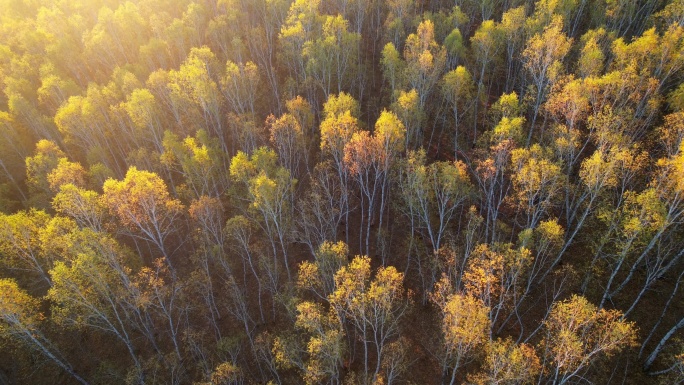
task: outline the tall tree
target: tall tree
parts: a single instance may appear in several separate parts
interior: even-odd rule
[[[249,210],[253,210],[261,218],[258,222],[270,241],[274,263],[279,259],[283,260],[289,279],[291,275],[289,266],[287,245],[292,234],[292,214],[294,198],[293,194],[297,180],[293,178],[287,169],[277,164],[277,156],[273,150],[263,147],[253,153],[251,157],[240,151],[231,161],[230,172],[232,177],[246,188],[246,198],[249,203]]]
[[[486,219],[485,234],[488,239],[496,239],[499,214],[510,185],[510,181],[507,177],[510,158],[514,149],[518,146],[522,139],[522,130],[525,119],[518,116],[503,116],[497,125],[483,137],[483,142],[489,145],[489,153],[485,153],[482,159],[475,160],[475,176],[482,193],[479,197],[482,201],[481,212]]]
[[[449,293],[450,289],[445,288],[451,284],[442,282],[442,286],[437,286],[432,298],[441,311],[442,318],[441,323],[441,331],[443,338],[443,345],[441,354],[442,374],[444,382],[449,381],[450,385],[456,383],[458,370],[463,366],[473,360],[473,353],[484,347],[489,338],[491,323],[488,317],[489,309],[478,299],[469,295]]]
[[[103,199],[111,214],[117,218],[134,236],[150,242],[158,248],[169,267],[173,270],[173,265],[171,259],[173,252],[169,248],[168,238],[180,227],[177,221],[181,218],[183,211],[183,206],[180,201],[171,197],[163,180],[156,174],[131,167],[123,180],[108,179],[103,186]]]
[[[562,32],[563,23],[563,19],[555,16],[551,23],[545,27],[543,33],[533,35],[526,43],[526,47],[522,54],[524,65],[531,77],[536,90],[536,95],[533,107],[532,117],[527,142],[529,145],[537,118],[542,102],[548,91],[548,86],[553,83],[562,72],[562,61],[569,51],[573,40],[569,38]]]
[[[554,304],[549,316],[544,322],[546,333],[541,345],[548,370],[547,374],[542,374],[555,384],[564,384],[583,374],[598,356],[610,356],[635,344],[636,334],[636,328],[634,324],[621,319],[621,313],[616,310],[599,310],[592,304],[587,301],[584,297],[573,295],[570,299]]]
[[[511,155],[511,161],[513,165],[513,181],[514,194],[518,206],[524,213],[526,217],[523,228],[535,228],[546,213],[551,212],[562,190],[564,181],[560,166],[551,159],[550,151],[534,143],[529,149],[514,149]]]
[[[229,60],[226,64],[225,74],[221,79],[220,83],[221,89],[233,112],[240,115],[249,113],[254,116],[258,89],[260,81],[258,68],[253,62],[241,63],[237,64]]]
[[[509,9],[503,13],[500,27],[505,37],[506,45],[505,49],[506,53],[506,71],[505,92],[510,92],[514,90],[519,81],[518,76],[521,66],[520,54],[524,43],[524,30],[526,17],[525,6],[518,7]]]
[[[459,161],[453,162],[436,162],[426,165],[424,150],[417,152],[411,152],[408,157],[406,167],[402,174],[401,192],[411,220],[418,223],[419,228],[427,232],[427,237],[435,254],[441,247],[443,238],[448,234],[449,225],[457,209],[464,204],[473,191],[473,187],[468,178],[465,164]]]
[[[321,299],[326,301],[335,289],[335,281],[334,276],[340,269],[348,264],[349,247],[342,241],[335,243],[327,241],[320,245],[314,256],[315,258],[314,263],[306,261],[300,264],[297,280],[297,286],[311,291]]]
[[[331,158],[333,166],[338,176],[340,183],[340,207],[345,216],[346,233],[346,240],[349,244],[349,238],[350,186],[350,177],[349,170],[345,163],[345,149],[352,138],[360,129],[358,120],[359,110],[358,103],[349,95],[345,93],[341,93],[337,96],[331,96],[324,106],[324,119],[320,125],[320,134],[321,138],[320,147],[323,156]]]
[[[61,159],[66,159],[66,154],[60,149],[56,143],[46,140],[40,140],[36,145],[35,151],[33,156],[27,157],[25,161],[27,178],[26,182],[28,187],[29,193],[34,201],[34,204],[41,208],[47,209],[47,204],[54,194],[54,192],[50,187],[48,176],[58,165]]]
[[[53,301],[52,316],[59,325],[75,328],[91,328],[111,335],[124,345],[134,366],[134,381],[141,384],[145,382],[141,360],[136,351],[142,345],[136,340],[134,332],[140,329],[151,343],[155,341],[150,331],[147,317],[141,312],[137,311],[137,304],[142,303],[138,291],[134,288],[130,269],[127,265],[127,254],[113,239],[100,237],[91,232],[89,244],[69,263],[60,262],[49,272],[54,283],[48,294],[48,298]]]
[[[459,146],[459,125],[463,124],[463,116],[473,104],[474,85],[472,77],[470,73],[464,66],[459,66],[442,77],[442,94],[450,104],[454,119],[454,159],[458,158],[461,146]]]
[[[485,20],[480,25],[470,39],[471,45],[479,72],[477,76],[478,85],[477,90],[477,98],[480,102],[475,104],[473,135],[473,142],[477,139],[478,108],[482,100],[486,98],[489,93],[487,84],[491,83],[491,78],[486,78],[491,67],[500,59],[499,57],[502,46],[501,31],[494,21],[490,20]]]
[[[365,247],[367,254],[370,250],[370,233],[371,225],[375,217],[376,207],[379,212],[379,220],[378,229],[381,230],[389,191],[389,185],[390,181],[389,174],[398,156],[403,150],[405,134],[405,128],[399,119],[392,112],[384,111],[376,122],[374,135],[372,136],[366,131],[361,131],[353,134],[350,140],[344,147],[344,162],[350,173],[355,179],[362,193],[361,208],[362,212],[361,223],[366,224]]]
[[[527,384],[532,383],[540,371],[541,365],[538,357],[533,347],[526,344],[516,344],[509,338],[504,339],[498,339],[489,343],[485,360],[485,368],[482,373],[468,377],[471,382],[478,384]]]
[[[403,285],[404,276],[391,266],[379,268],[371,281],[370,259],[365,256],[357,256],[348,265],[341,268],[335,275],[335,290],[329,297],[330,304],[340,318],[349,320],[359,334],[364,346],[364,383],[368,383],[377,379],[382,367],[383,356],[389,343],[398,336],[401,319],[409,309],[411,303],[409,295]],[[371,379],[369,369],[369,343],[375,347],[376,366]]]
[[[356,70],[359,60],[359,54],[360,34],[348,31],[348,21],[340,15],[336,16],[326,16],[322,26],[322,34],[320,38],[309,40],[304,43],[301,54],[306,61],[306,70],[321,90],[326,100],[332,92],[341,92],[345,89],[351,89],[356,80],[358,74]]]
[[[433,88],[441,77],[445,67],[446,61],[446,49],[435,42],[434,35],[434,22],[427,20],[420,23],[415,34],[412,34],[407,37],[404,51],[404,58],[406,62],[405,78],[409,86],[417,91],[420,103],[420,107],[424,109],[427,101]]]
[[[42,286],[48,287],[53,286],[48,271],[52,268],[54,261],[49,260],[43,251],[41,239],[39,235],[50,220],[50,216],[41,210],[32,209],[27,212],[23,211],[10,215],[1,215],[0,220],[0,248],[3,253],[3,265],[10,270],[25,271],[39,280]]]
[[[299,179],[303,174],[304,162],[306,158],[306,146],[303,129],[296,118],[289,113],[277,118],[270,114],[266,121],[266,126],[270,133],[270,141],[277,151],[281,161],[285,168],[289,170],[290,174]]]
[[[422,146],[423,142],[423,125],[425,121],[425,111],[420,107],[418,93],[413,88],[410,92],[400,91],[396,101],[393,103],[391,108],[404,125],[406,129],[406,136],[404,148],[408,149],[416,149]]]
[[[0,279],[0,335],[13,337],[18,339],[48,358],[71,376],[75,380],[84,385],[88,384],[54,346],[39,329],[39,325],[44,318],[43,314],[39,312],[40,304],[38,300],[32,297],[18,286],[15,281],[8,279]]]
[[[69,183],[60,186],[59,192],[55,196],[52,202],[52,206],[56,212],[72,218],[82,227],[87,227],[99,232],[104,230],[105,221],[107,210],[100,196],[97,192],[80,188],[73,184]]]

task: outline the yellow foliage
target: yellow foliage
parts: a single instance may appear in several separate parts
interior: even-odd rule
[[[39,311],[40,306],[39,301],[31,296],[19,287],[15,281],[11,279],[0,279],[0,335],[12,334],[13,332],[24,330],[30,331],[36,327],[43,318],[43,316]]]
[[[71,162],[66,158],[59,158],[59,161],[57,165],[46,177],[52,191],[58,191],[62,185],[71,184],[81,188],[85,187],[86,181],[86,172],[79,162]]]
[[[239,381],[241,382],[243,378],[243,373],[239,367],[229,362],[223,362],[216,367],[212,373],[210,378],[211,380],[211,385],[227,385],[235,383]]]
[[[357,119],[353,117],[350,111],[346,111],[341,114],[334,117],[328,118],[321,122],[320,128],[321,140],[321,150],[330,154],[336,159],[341,158],[346,144],[351,140],[352,136],[360,130]]]
[[[325,120],[349,113],[354,118],[358,118],[360,114],[360,107],[357,101],[352,96],[344,92],[342,92],[337,95],[331,94],[323,106],[323,119]]]
[[[615,186],[617,182],[614,168],[615,164],[612,159],[608,159],[607,155],[598,150],[585,159],[582,163],[579,175],[582,181],[588,189],[595,191],[602,188]]]
[[[446,349],[449,356],[463,356],[476,349],[483,346],[489,340],[489,336],[491,325],[489,318],[489,308],[476,298],[470,295],[452,294],[448,299],[442,311],[443,316],[442,329]]]
[[[522,55],[525,67],[530,72],[538,87],[544,86],[547,79],[553,80],[554,76],[554,66],[558,66],[570,49],[573,39],[568,37],[562,32],[563,24],[563,20],[561,16],[556,16],[549,25],[546,26],[541,34],[538,33],[532,36],[528,41]]]
[[[473,376],[469,376],[469,380],[476,384],[529,384],[533,383],[541,369],[540,361],[533,347],[524,343],[516,345],[510,337],[505,339],[498,339],[489,343],[487,349],[487,354],[485,359],[483,372]]]
[[[598,309],[581,296],[573,295],[570,299],[554,304],[548,318],[544,323],[548,334],[543,343],[548,348],[549,358],[561,374],[571,374],[579,368],[586,366],[600,354],[609,356],[625,348],[636,344],[636,327],[634,323],[623,320],[621,312],[614,310]]]
[[[404,125],[394,113],[383,109],[375,124],[374,138],[378,141],[378,145],[384,149],[388,153],[394,153],[403,151],[406,132]]]

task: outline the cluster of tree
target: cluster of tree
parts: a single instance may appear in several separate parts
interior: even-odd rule
[[[684,0],[661,0],[179,0],[0,0],[0,369],[0,383],[163,384],[336,384],[467,383],[471,384],[676,383],[684,382],[684,346],[681,342],[684,257]]]

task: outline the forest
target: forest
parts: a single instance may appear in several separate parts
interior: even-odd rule
[[[0,0],[0,384],[385,385],[400,384],[684,384],[684,185],[684,0]]]

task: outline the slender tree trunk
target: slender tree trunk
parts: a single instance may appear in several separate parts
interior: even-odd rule
[[[679,286],[684,275],[684,271],[683,269],[678,277],[677,281],[673,290],[664,307],[658,320],[651,330],[649,334],[642,343],[642,346],[639,352],[639,359],[642,355],[646,345],[650,340],[660,324],[663,320],[668,309],[673,300],[676,296]],[[623,317],[625,318],[626,313]]]
[[[659,342],[652,352],[647,358],[643,365],[644,370],[649,370],[653,363],[656,359],[665,346],[668,341],[679,329],[684,328],[684,318],[681,318],[679,322],[671,328]]]
[[[32,332],[25,329],[21,331],[27,339],[33,343],[36,348],[40,351],[47,357],[64,370],[76,380],[83,385],[89,385],[89,383],[79,376],[68,363],[66,363],[60,359],[54,354],[38,339],[39,333]]]

